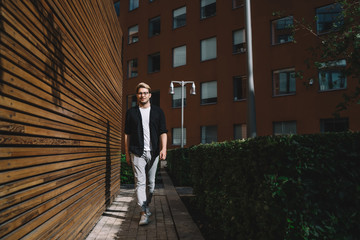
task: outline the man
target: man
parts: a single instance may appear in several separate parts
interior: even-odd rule
[[[155,186],[155,177],[159,159],[164,160],[166,159],[167,149],[167,132],[165,118],[163,111],[158,107],[150,104],[151,92],[150,86],[145,83],[139,83],[136,88],[136,97],[137,95],[138,106],[131,108],[126,112],[125,129],[125,147],[126,161],[130,166],[132,162],[136,186],[136,192],[138,204],[141,209],[141,215],[139,225],[147,225],[149,222],[149,217],[151,214],[149,207]]]

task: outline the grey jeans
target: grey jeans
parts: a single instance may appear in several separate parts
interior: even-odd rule
[[[131,154],[132,161],[136,187],[136,192],[138,204],[142,210],[140,211],[145,211],[146,208],[151,201],[152,196],[155,188],[155,179],[156,173],[159,157],[156,158],[151,167],[147,173],[147,166],[151,161],[151,155],[150,151],[145,151],[142,157]]]

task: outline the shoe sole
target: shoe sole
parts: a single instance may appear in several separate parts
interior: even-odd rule
[[[147,225],[151,222],[149,221],[145,223],[139,223],[139,226],[142,226]]]

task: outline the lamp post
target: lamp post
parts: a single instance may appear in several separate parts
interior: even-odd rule
[[[247,53],[248,71],[247,98],[247,137],[250,138],[256,137],[257,133],[256,132],[256,122],[255,99],[255,93],[254,84],[253,67],[252,36],[251,13],[251,0],[245,0],[245,13],[246,31]]]
[[[185,147],[184,146],[184,134],[183,130],[184,118],[184,88],[186,84],[191,83],[192,85],[190,92],[190,95],[196,95],[195,87],[195,83],[192,81],[171,81],[169,91],[169,92],[172,96],[174,93],[174,83],[179,84],[181,87],[181,148]]]

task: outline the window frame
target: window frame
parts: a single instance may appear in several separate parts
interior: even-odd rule
[[[160,72],[161,67],[161,63],[160,52],[155,52],[157,53],[149,54],[148,57],[148,73],[153,73]],[[158,57],[158,69],[155,69],[154,71],[154,57]],[[150,64],[151,62],[151,66]]]
[[[319,92],[323,92],[336,91],[343,90],[347,89],[347,77],[344,71],[346,68],[346,64],[347,64],[345,59],[341,59],[341,60],[334,61],[330,61],[325,63],[320,63],[319,65],[318,74],[319,88]],[[324,82],[323,77],[324,73],[326,74],[328,73],[338,73],[338,75],[344,77],[339,81],[345,81],[342,83],[339,84],[344,86],[339,88],[326,88],[324,83],[323,85],[322,82]],[[340,79],[334,80],[332,78],[332,74],[331,75],[331,82],[334,86],[333,82],[339,80]],[[330,86],[329,79],[325,80],[328,81],[327,86],[328,87]]]
[[[152,90],[151,92],[151,96],[150,101],[151,105],[155,105],[160,107],[160,90]]]
[[[185,66],[187,63],[187,49],[186,45],[181,45],[183,46],[179,46],[172,49],[172,53],[173,57],[172,58],[173,62],[172,64],[173,68],[182,67],[180,66]],[[184,62],[178,60],[176,61],[176,56],[180,57],[181,59],[181,55],[177,55],[177,54],[181,54],[181,52],[180,52],[176,54],[176,50],[179,50],[183,48],[185,48],[185,51]],[[182,62],[176,65],[175,66],[175,62],[177,62],[177,61]]]
[[[129,0],[129,12],[132,11],[133,11],[139,8],[140,0]],[[137,4],[133,4],[135,3],[137,2]]]
[[[214,37],[206,38],[207,39],[202,39],[200,42],[200,52],[201,50],[200,56],[201,62],[203,62],[215,59],[217,58],[217,38],[215,35]],[[208,43],[206,42],[212,40],[210,39],[215,39],[215,46],[211,46],[214,47],[215,47],[215,56],[211,56],[206,58],[204,56],[204,48],[205,48],[207,47],[202,44]]]
[[[172,145],[175,146],[181,146],[181,127],[177,128],[172,128]],[[184,130],[183,134],[184,132],[184,146],[186,146],[187,140],[186,142],[187,137],[186,133],[186,129],[184,126],[183,130]],[[178,144],[174,142],[175,138],[175,136],[178,136],[179,134],[179,138],[178,138],[176,138],[176,140],[178,139],[179,143]],[[180,132],[175,134],[174,130],[180,130],[178,131]]]
[[[248,138],[247,137],[247,125],[244,123],[240,124],[235,124],[233,125],[233,129],[234,137],[233,135],[234,140],[239,140]],[[236,130],[240,130],[240,137],[237,136],[237,132],[239,132]],[[239,128],[241,129],[236,129]]]
[[[200,101],[201,105],[208,105],[217,104],[218,97],[217,86],[217,81],[209,81],[207,82],[202,82],[200,85],[200,90],[201,88],[200,95]],[[204,98],[203,99],[204,84],[212,84],[210,83],[214,83],[216,84],[216,88],[215,93],[216,91],[216,97]]]
[[[244,28],[240,29],[238,29],[233,31],[232,34],[232,44],[233,50],[232,48],[232,53],[235,54],[245,53],[246,51],[246,33]],[[237,44],[235,44],[235,42],[236,38],[235,33],[238,32],[240,31],[243,36],[244,41]]]
[[[135,25],[134,25],[128,28],[128,44],[133,44],[138,42],[139,40],[139,25],[137,24]],[[134,33],[136,34],[134,34],[130,34],[131,29],[137,27],[137,31]],[[135,42],[133,39],[137,39]],[[134,35],[135,35],[135,38],[134,37]]]
[[[160,15],[155,17],[154,17],[148,20],[148,37],[151,38],[157,36],[161,34],[161,17]],[[158,32],[153,29],[156,29],[154,24],[155,24],[158,23]]]
[[[172,108],[181,108],[181,86],[179,87],[174,87],[174,94],[172,94]],[[186,105],[186,98],[187,100],[186,94],[187,90],[186,92],[186,86],[184,86],[184,108]],[[178,96],[179,94],[179,98],[175,98],[177,99],[174,98]]]
[[[279,45],[293,42],[294,40],[293,35],[292,28],[294,25],[293,20],[293,16],[286,16],[288,17],[279,18],[271,21],[271,41],[272,45]],[[277,30],[278,22],[284,20],[288,19],[291,18],[291,24],[284,24],[285,26],[289,26],[287,27],[282,28],[279,30]],[[284,40],[283,42],[279,41],[277,41],[277,36],[288,36],[287,39],[289,40]],[[280,31],[281,30],[285,32],[285,33],[281,35],[279,34],[274,34],[278,31]],[[289,32],[290,33],[286,34],[288,30]]]
[[[127,77],[128,79],[137,77],[138,75],[138,59],[136,58],[132,59],[131,59],[127,61]],[[133,69],[133,67],[136,71],[136,74],[132,74],[135,73],[135,71],[131,70],[132,69]],[[136,66],[133,66],[134,62],[136,62]],[[132,66],[129,65],[131,64]]]
[[[129,109],[136,106],[137,104],[137,99],[136,94],[130,94],[132,95],[127,95],[126,101],[127,103],[126,102],[127,109]]]
[[[341,15],[341,9],[342,7],[340,3],[331,3],[317,8],[315,9],[316,23],[316,33],[319,35],[323,35],[332,32],[337,31],[338,28],[333,25],[337,22],[341,25],[343,24],[343,19]],[[332,21],[327,21],[329,22],[324,21],[320,22],[319,21],[321,18],[319,15],[318,11],[321,9],[327,8],[331,8],[331,6],[335,6],[339,8],[340,9],[338,13],[336,14],[332,14],[331,18],[333,18]],[[328,27],[324,30],[319,31],[319,25],[322,24],[326,24],[326,23],[332,27]],[[331,15],[331,12],[329,13],[330,12],[326,13]]]
[[[216,0],[201,0],[200,3],[200,18],[201,20],[206,19],[211,17],[216,16]],[[210,14],[208,15],[204,15],[206,14],[206,10],[210,8],[210,7],[208,6],[212,4],[215,4],[215,10],[212,11],[215,11]],[[206,1],[215,1],[209,4],[204,3],[204,7],[202,3]]]
[[[296,75],[295,68],[284,68],[286,69],[281,69],[272,71],[272,79],[273,93],[273,97],[284,96],[295,95],[296,93]],[[281,73],[285,73],[287,74],[286,83],[286,88],[287,88],[286,92],[283,92],[280,90],[281,88],[280,75]],[[291,88],[291,84],[292,85],[294,86],[294,90],[292,92]],[[279,78],[277,80],[275,74],[278,74]],[[291,76],[293,73],[293,79]],[[278,92],[277,93],[277,89],[279,89]],[[293,80],[293,84],[292,82]]]
[[[114,1],[114,5],[115,11],[117,16],[120,16],[120,0],[119,0],[115,2]]]
[[[279,121],[273,122],[273,134],[274,136],[283,135],[296,135],[297,133],[297,123],[294,119],[294,121]],[[290,127],[286,124],[295,124],[295,126],[291,126],[291,127],[295,127],[295,133],[289,132],[285,132],[286,128],[288,128]],[[279,133],[275,132],[275,125],[277,124],[281,124],[281,133]]]
[[[201,140],[199,141],[203,144],[206,144],[216,142],[218,141],[218,126],[216,125],[208,125],[204,126],[201,126],[200,129],[200,134]],[[206,133],[207,133],[207,128],[213,128],[210,130],[215,130],[216,135],[214,139],[211,138],[209,142],[208,138],[209,138]],[[205,133],[205,136],[203,136],[203,133]]]
[[[347,117],[344,117],[340,118],[334,118],[320,119],[320,131],[321,133],[332,132],[344,132],[349,131],[349,118]],[[331,123],[333,129],[341,127],[344,127],[344,126],[336,126],[334,125],[340,124],[344,124],[345,128],[340,130],[331,130],[326,131],[325,127],[326,128],[325,124],[330,125]]]
[[[232,0],[232,9],[237,9],[245,6],[244,0]],[[241,2],[239,5],[238,2]]]
[[[173,26],[172,24],[173,29],[175,29],[186,26],[187,14],[187,10],[186,6],[186,5],[173,10],[172,18],[173,20]],[[180,18],[180,22],[179,20],[180,23],[182,19],[178,16],[182,16],[185,15],[185,23],[183,25],[175,26],[176,24],[174,23],[178,21],[175,20]],[[175,17],[175,12],[180,10],[181,9],[182,9],[185,8],[185,14],[179,15]]]
[[[240,75],[236,76],[233,76],[233,100],[236,101],[243,101],[247,99],[247,77],[244,75]],[[237,97],[237,96],[239,92],[238,88],[235,88],[238,86],[237,82],[241,82],[241,93],[242,97],[240,98]]]

